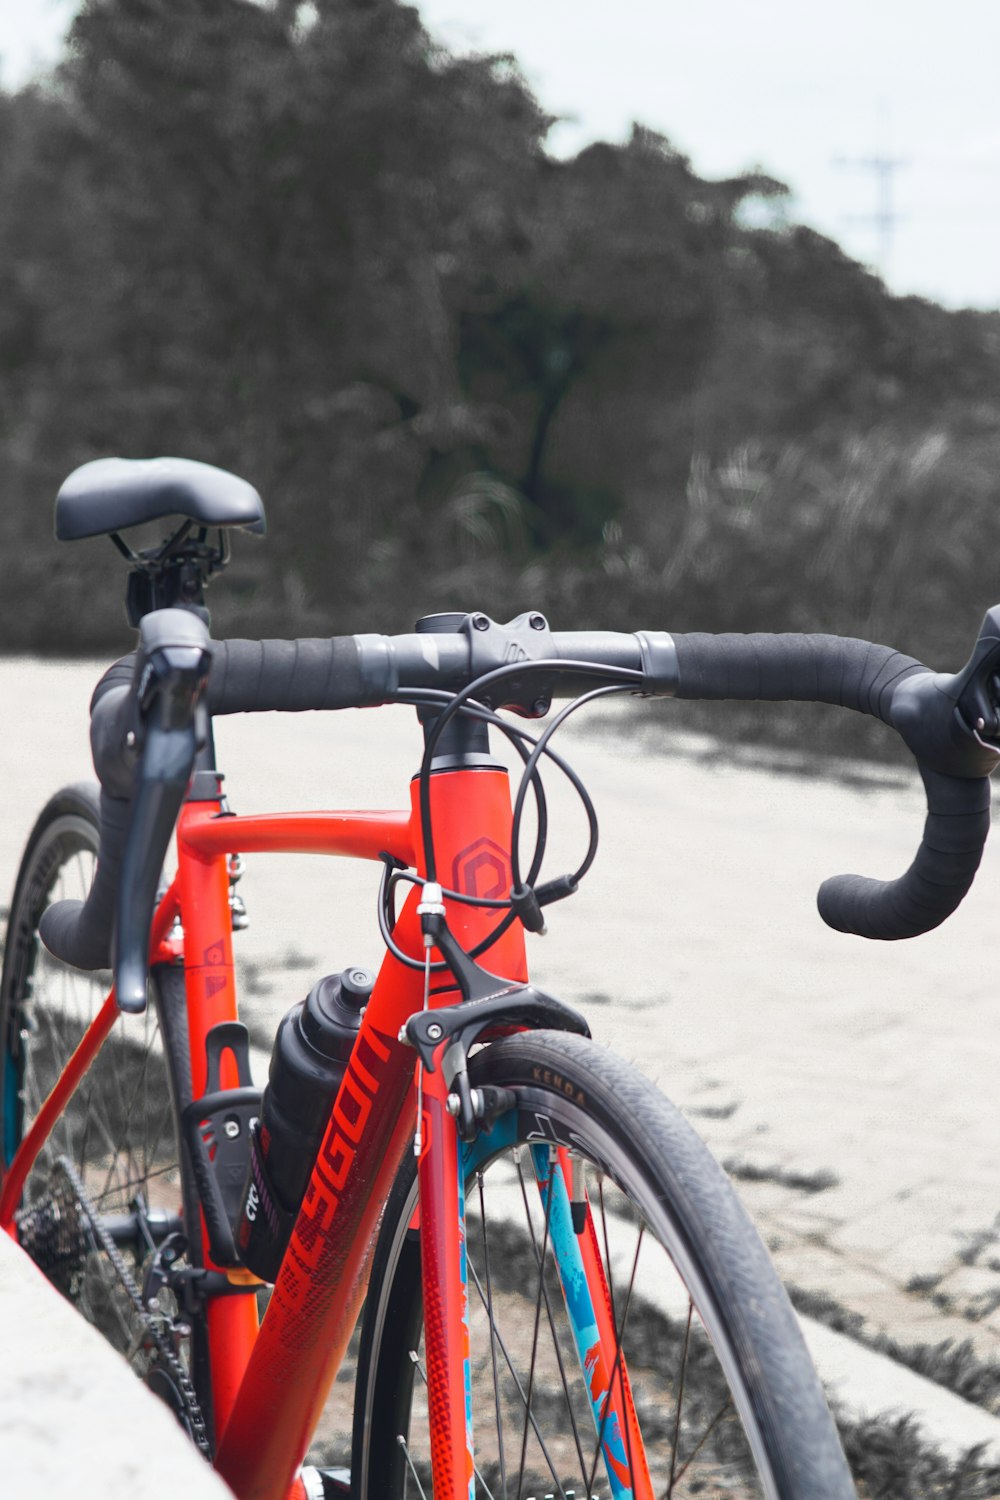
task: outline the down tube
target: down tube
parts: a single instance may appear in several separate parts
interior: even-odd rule
[[[397,1041],[399,1027],[422,1002],[423,976],[389,956],[382,965],[274,1291],[216,1459],[216,1468],[241,1500],[280,1500],[287,1494],[346,1349],[366,1292],[370,1256],[378,1217],[413,1132],[413,1051]]]

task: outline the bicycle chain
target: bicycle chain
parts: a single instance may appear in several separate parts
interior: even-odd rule
[[[140,1291],[122,1256],[91,1205],[84,1188],[73,1166],[66,1157],[60,1156],[54,1166],[62,1171],[72,1189],[93,1236],[113,1267],[132,1304],[146,1336],[150,1339],[160,1359],[174,1381],[183,1406],[185,1422],[195,1445],[208,1460],[212,1456],[207,1426],[192,1382],[173,1345],[172,1340],[162,1327],[164,1319],[152,1317]]]

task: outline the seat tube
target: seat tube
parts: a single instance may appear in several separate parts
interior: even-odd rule
[[[215,788],[213,796],[184,803],[178,823],[178,876],[181,914],[184,931],[185,975],[193,1099],[205,1094],[207,1078],[206,1036],[215,1024],[238,1019],[234,969],[228,871],[225,855],[202,856],[185,842],[185,828],[207,816],[217,816],[219,809],[219,779],[200,771],[191,790],[197,792],[203,778]],[[257,1335],[258,1323],[255,1296],[250,1293],[210,1298],[207,1305],[214,1419],[217,1439],[224,1430]],[[232,1057],[223,1057],[222,1087],[237,1084]],[[213,1266],[203,1220],[201,1226],[203,1264]]]

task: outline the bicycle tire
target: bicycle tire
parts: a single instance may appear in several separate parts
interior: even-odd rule
[[[545,1216],[531,1180],[539,1141],[567,1147],[587,1163],[589,1198],[608,1283],[649,1465],[649,1483],[630,1479],[632,1494],[766,1496],[770,1500],[850,1500],[855,1494],[835,1427],[793,1312],[759,1237],[722,1170],[684,1118],[643,1076],[592,1042],[573,1035],[537,1032],[503,1039],[481,1050],[470,1062],[471,1083],[513,1090],[518,1103],[465,1152],[473,1427],[479,1493],[516,1500],[531,1496],[605,1496],[615,1492],[594,1451],[595,1417],[586,1395],[559,1285],[547,1268]],[[352,1490],[358,1500],[432,1494],[428,1444],[422,1412],[420,1261],[413,1159],[400,1169],[376,1247],[360,1345],[353,1435]],[[554,1346],[542,1356],[526,1349],[538,1306]],[[620,1279],[632,1253],[620,1241],[631,1223],[643,1286]],[[654,1237],[659,1249],[655,1265],[646,1258]],[[516,1225],[523,1212],[535,1232]]]
[[[15,1219],[21,1243],[50,1279],[189,1426],[179,1382],[150,1345],[111,1258],[102,1250],[58,1163],[68,1158],[100,1223],[110,1233],[132,1279],[140,1289],[153,1252],[139,1225],[144,1216],[154,1245],[198,1219],[198,1198],[178,1127],[179,1113],[191,1093],[183,969],[158,964],[152,971],[151,1002],[143,1016],[119,1017],[27,1175]],[[99,847],[99,790],[85,782],[62,789],[45,805],[25,845],[8,920],[0,985],[0,1116],[3,1127],[1,1163],[6,1167],[58,1075],[109,992],[110,973],[74,970],[49,955],[38,935],[38,919],[52,900],[87,896]],[[183,1314],[191,1335],[177,1351],[192,1381],[206,1422],[210,1422],[207,1342],[203,1320]],[[166,1320],[179,1311],[169,1292],[161,1291],[155,1315]],[[200,1234],[186,1254],[189,1263],[200,1263]]]

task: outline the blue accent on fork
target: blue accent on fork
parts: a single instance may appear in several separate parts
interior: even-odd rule
[[[600,1336],[595,1309],[582,1258],[579,1241],[573,1226],[571,1209],[564,1176],[547,1145],[532,1145],[531,1150],[542,1205],[548,1216],[548,1232],[572,1330],[582,1373],[589,1395],[596,1432],[601,1433],[601,1447],[611,1493],[615,1500],[633,1500],[633,1490],[621,1482],[620,1473],[629,1471],[629,1460],[617,1413],[610,1406],[605,1416],[605,1408],[610,1401],[611,1390],[596,1388],[595,1376],[600,1363]]]
[[[562,1171],[553,1171],[548,1143],[529,1146],[544,1212],[553,1186],[548,1235],[563,1292],[583,1378],[587,1386],[596,1432],[600,1430],[609,1391],[593,1389],[593,1374],[600,1340],[595,1310],[572,1217],[569,1199]],[[481,1133],[474,1141],[463,1146],[459,1176],[467,1178],[479,1165],[516,1141],[516,1110],[500,1116],[489,1130]],[[633,1500],[633,1490],[622,1483],[620,1473],[629,1471],[628,1454],[616,1412],[610,1410],[605,1421],[601,1444],[612,1500]],[[463,1235],[462,1250],[463,1274],[465,1269],[465,1243]],[[464,1183],[461,1198],[464,1213]]]

